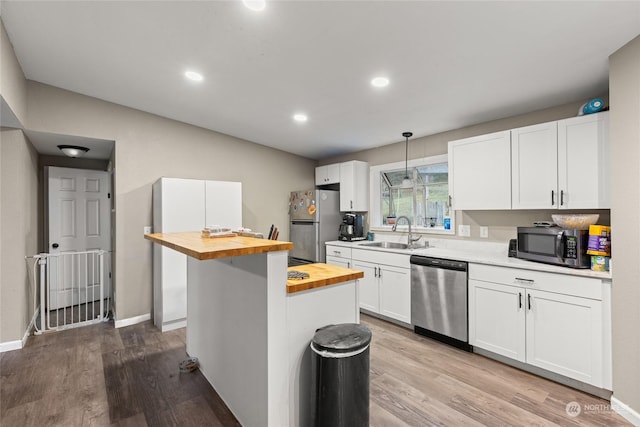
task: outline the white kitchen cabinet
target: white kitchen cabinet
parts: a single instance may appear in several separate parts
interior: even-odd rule
[[[335,163],[337,164],[332,164],[316,167],[315,172],[315,184],[318,186],[332,184],[336,184],[340,182],[340,163]]]
[[[526,359],[525,337],[524,333],[525,325],[523,291],[517,287],[470,279],[469,284],[469,340],[472,345],[524,363]]]
[[[153,184],[153,232],[160,233],[199,231],[207,225],[218,225],[236,229],[242,226],[242,197],[241,182],[210,181],[190,179],[168,178],[163,177]],[[186,326],[187,313],[186,293],[187,271],[187,256],[171,249],[160,245],[153,245],[153,309],[154,323],[162,332]]]
[[[512,176],[512,209],[593,209],[610,208],[610,176],[608,131],[608,112],[582,116],[511,130]]]
[[[513,209],[550,209],[557,208],[559,204],[557,160],[558,156],[557,133],[557,122],[552,122],[511,130],[511,163],[512,179],[511,183],[512,193],[511,200]]]
[[[360,161],[351,161],[340,163],[340,212],[365,212],[369,210],[369,170],[368,163]]]
[[[611,207],[611,188],[610,177],[611,173],[609,135],[609,111],[595,114],[581,116],[558,121],[558,187],[560,194],[559,209],[599,209]]]
[[[352,263],[351,258],[351,248],[347,248],[342,246],[332,245],[326,244],[326,263],[328,264],[335,265],[347,268],[351,268]]]
[[[353,269],[364,271],[364,278],[360,280],[360,307],[369,311],[409,324],[411,320],[411,295],[410,276],[409,255],[371,250],[353,249],[352,254]]]
[[[610,283],[598,279],[475,264],[469,264],[469,343],[475,347],[601,388],[611,389],[610,340]]]
[[[448,147],[449,184],[452,206],[454,210],[486,210],[511,209],[511,176],[510,131],[503,131],[449,142]]]

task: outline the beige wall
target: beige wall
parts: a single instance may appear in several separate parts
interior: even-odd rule
[[[34,313],[34,299],[32,271],[33,260],[25,261],[25,256],[37,254],[37,243],[38,227],[37,223],[38,199],[37,153],[21,130],[2,130],[0,140],[0,251],[1,255],[0,260],[0,343],[21,340]]]
[[[613,198],[612,219],[614,274],[612,294],[613,361],[613,378],[614,398],[631,407],[636,413],[640,413],[640,265],[640,223],[638,219],[640,215],[640,37],[637,37],[610,57],[610,91],[611,101],[614,106],[611,111],[612,162],[615,166],[613,173]]]
[[[409,159],[421,158],[436,155],[447,154],[449,141],[479,135],[572,117],[576,116],[579,108],[587,100],[581,100],[572,103],[517,116],[502,119],[419,138],[409,139],[408,155]],[[481,240],[479,226],[487,226],[489,230],[489,238],[482,241],[505,242],[516,237],[516,227],[529,224],[537,220],[551,220],[551,214],[559,212],[557,210],[509,211],[456,211],[456,224],[466,224],[471,226],[471,234],[470,239]],[[398,138],[400,142],[393,144],[346,155],[334,157],[322,160],[319,164],[327,164],[350,160],[360,160],[368,162],[370,166],[396,162],[405,160],[405,143],[401,136],[402,131],[411,129],[398,129]],[[592,212],[600,214],[599,224],[609,224],[610,218],[610,210],[596,210]],[[608,98],[605,94],[600,96],[608,106]],[[482,173],[482,168],[488,165],[478,165],[478,173]],[[575,211],[563,211],[563,213],[570,213]]]
[[[152,306],[152,244],[143,238],[143,227],[152,224],[152,184],[161,176],[236,181],[243,183],[243,222],[246,227],[267,233],[272,222],[282,230],[281,240],[288,239],[288,197],[290,191],[314,186],[314,161],[246,141],[49,86],[30,81],[27,86],[30,130],[89,137],[115,141],[115,205],[116,213],[115,280],[117,319],[125,319],[150,313]]]
[[[24,126],[26,118],[26,83],[23,72],[17,59],[5,29],[4,25],[0,19],[0,95],[10,107],[13,113]]]

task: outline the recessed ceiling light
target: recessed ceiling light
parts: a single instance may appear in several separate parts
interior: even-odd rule
[[[243,0],[243,4],[249,9],[255,11],[261,11],[265,9],[266,5],[266,1],[264,0]]]
[[[386,87],[389,83],[389,79],[385,77],[377,77],[371,80],[371,85],[375,87]]]
[[[305,114],[299,113],[298,113],[293,116],[293,118],[294,120],[300,122],[305,122],[309,119],[308,118]]]
[[[192,71],[186,71],[185,73],[185,77],[193,81],[201,81],[203,80],[203,76],[199,73]]]

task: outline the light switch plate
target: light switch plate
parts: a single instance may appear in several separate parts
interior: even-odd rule
[[[465,237],[469,237],[470,235],[470,225],[459,225],[458,234],[460,236]]]
[[[484,226],[481,226],[480,229],[480,237],[483,238],[488,238],[488,227]]]
[[[152,226],[145,226],[144,229],[144,234],[148,234],[152,233]]]

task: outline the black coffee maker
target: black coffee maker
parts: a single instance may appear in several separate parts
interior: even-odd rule
[[[350,213],[344,215],[342,223],[339,228],[339,240],[346,241],[361,240],[365,239],[363,227],[363,219],[362,215]]]

